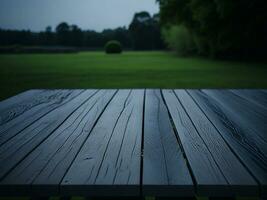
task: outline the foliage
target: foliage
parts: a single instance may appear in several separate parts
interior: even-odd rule
[[[45,30],[38,33],[33,32],[29,31],[0,30],[0,46],[8,46],[18,44],[25,46],[51,46],[55,47],[59,46],[68,47],[74,47],[96,49],[102,49],[108,41],[112,40],[116,40],[120,42],[124,48],[129,49],[133,49],[133,48],[142,50],[149,49],[162,49],[163,47],[161,38],[160,34],[159,17],[157,14],[152,17],[146,12],[141,12],[148,17],[144,17],[141,21],[136,20],[142,18],[142,14],[138,13],[135,16],[129,28],[124,27],[120,27],[113,29],[106,29],[101,32],[97,32],[92,30],[82,30],[76,25],[70,25],[65,22],[60,23],[54,30],[49,25]]]
[[[267,5],[265,0],[234,0],[236,1],[228,0],[158,0],[161,9],[160,12],[161,24],[165,26],[174,25],[183,25],[194,35],[195,39],[198,44],[199,52],[214,57],[235,57],[242,58],[254,56],[255,57],[262,57],[266,56],[267,48]]]
[[[58,45],[67,46],[71,37],[70,30],[70,28],[68,24],[64,22],[62,23],[61,23],[56,27],[57,39],[58,42],[60,44]]]
[[[164,36],[165,41],[170,49],[174,50],[179,54],[177,55],[185,56],[190,55],[194,53],[196,48],[196,44],[195,43],[193,37],[189,32],[187,28],[182,25],[176,25],[172,26],[163,28],[162,32],[163,38]]]
[[[41,54],[54,53],[52,54],[59,53],[78,53],[78,51],[76,48],[64,47],[26,47],[18,45],[12,45],[14,46],[10,46],[0,47],[0,54],[37,54]]]
[[[129,27],[129,30],[132,36],[135,51],[136,50],[143,50],[162,49],[163,47],[163,43],[161,38],[159,22],[159,16],[155,15],[151,17],[149,13],[147,12],[140,12],[135,14],[133,19]]]
[[[108,54],[117,54],[122,52],[122,48],[121,43],[115,40],[111,40],[113,41],[109,41],[105,46],[105,52]]]

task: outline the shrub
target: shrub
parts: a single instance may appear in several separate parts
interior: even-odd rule
[[[192,35],[185,26],[181,25],[177,25],[169,27],[167,27],[163,28],[162,33],[165,43],[167,44],[169,48],[176,51],[179,55],[184,56],[189,55],[195,53],[196,49],[197,48],[194,40]]]
[[[105,52],[108,54],[112,54],[121,53],[122,51],[122,47],[120,42],[113,40],[111,41],[109,41],[105,46]]]

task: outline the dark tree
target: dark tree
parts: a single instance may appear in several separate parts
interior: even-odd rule
[[[139,50],[147,50],[158,49],[162,47],[161,42],[160,32],[159,23],[157,19],[157,15],[152,18],[148,12],[141,12],[135,14],[133,19],[132,22],[129,27],[129,31],[130,31],[132,36],[134,47],[134,49]]]
[[[115,40],[119,41],[122,45],[123,47],[128,48],[132,48],[133,44],[132,46],[132,41],[130,33],[125,27],[121,27],[123,28],[118,28],[114,30],[114,36],[113,40]]]
[[[157,14],[152,17],[147,12],[143,12],[135,14],[133,21],[130,26],[130,30],[125,27],[119,27],[115,29],[106,29],[101,32],[97,32],[92,30],[82,30],[76,25],[70,25],[65,22],[60,23],[53,31],[52,26],[48,26],[45,30],[38,33],[27,31],[0,30],[0,45],[3,46],[22,45],[25,46],[49,46],[54,47],[58,46],[73,47],[81,47],[91,49],[103,49],[105,45],[108,41],[115,40],[120,42],[124,49],[139,49],[144,50],[149,49],[149,50],[162,48],[162,42],[160,34],[159,17]]]
[[[59,45],[66,46],[70,45],[70,40],[69,42],[70,36],[70,27],[66,22],[62,22],[64,23],[61,23],[56,27],[57,39]]]
[[[40,32],[39,37],[40,44],[43,45],[51,46],[56,44],[56,41],[55,34],[54,34],[51,26],[47,26],[49,27],[46,27],[45,32]]]
[[[233,0],[235,1],[227,0],[157,0],[160,4],[160,11],[161,25],[168,26],[180,25],[185,26],[194,38],[199,52],[214,57],[232,57],[236,58],[259,57],[265,57],[267,53],[267,5],[265,0]]]
[[[80,47],[83,46],[83,33],[81,29],[76,25],[72,25],[71,27],[70,25],[70,40],[69,42],[70,46]]]

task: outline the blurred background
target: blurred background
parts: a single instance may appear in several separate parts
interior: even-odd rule
[[[4,99],[23,91],[35,88],[177,88],[267,88],[267,11],[267,3],[263,0],[239,0],[233,1],[223,0],[81,0],[0,0],[0,99]]]

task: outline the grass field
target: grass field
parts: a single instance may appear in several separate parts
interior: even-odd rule
[[[0,99],[4,99],[10,96],[23,91],[34,88],[267,88],[267,65],[258,63],[246,63],[210,60],[201,58],[179,58],[170,53],[160,52],[126,52],[121,55],[107,55],[101,52],[87,52],[89,53],[69,54],[33,55],[0,55]]]

